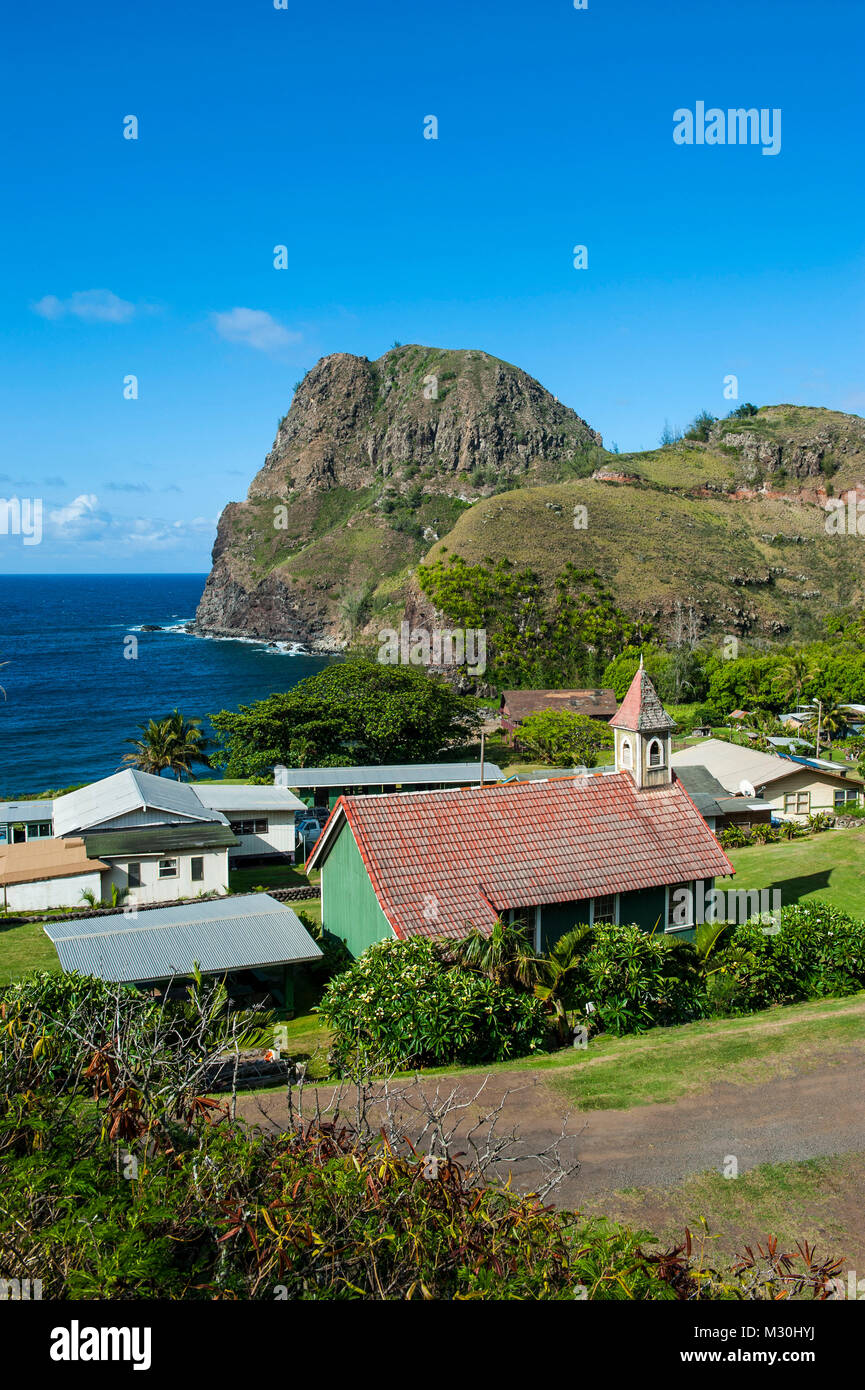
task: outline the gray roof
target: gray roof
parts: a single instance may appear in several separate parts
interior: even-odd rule
[[[116,830],[82,831],[89,855],[99,858],[111,858],[163,853],[177,850],[218,849],[238,846],[239,842],[228,824],[208,822],[167,825],[147,825]]]
[[[303,811],[307,811],[306,805],[285,786],[264,785],[199,784],[194,787],[195,794],[204,806],[224,813],[236,811],[241,812]]]
[[[55,946],[62,968],[116,982],[156,981],[190,974],[196,961],[204,974],[318,960],[322,953],[291,908],[263,893],[183,904],[139,912],[137,916],[120,913],[108,917],[44,924],[44,930]]]
[[[0,823],[23,821],[51,821],[54,803],[52,799],[46,798],[39,800],[24,800],[16,802],[0,802]]]
[[[432,784],[462,785],[480,783],[481,764],[477,762],[466,763],[432,763],[408,765],[357,766],[312,768],[275,768],[275,779],[278,786],[290,788]],[[484,782],[502,781],[503,774],[496,764],[484,762]]]
[[[677,776],[684,767],[698,765],[707,767],[730,793],[740,791],[742,782],[750,783],[756,790],[772,787],[772,794],[777,796],[773,784],[797,774],[803,765],[808,766],[837,783],[856,780],[843,775],[850,770],[849,765],[795,759],[766,754],[755,748],[712,738],[673,753],[670,760]]]
[[[676,780],[680,780],[702,816],[719,816],[745,810],[771,810],[770,804],[758,798],[747,798],[739,796],[731,796],[721,782],[705,766],[677,766],[674,770]]]
[[[126,769],[56,799],[54,803],[55,835],[61,836],[103,823],[110,819],[144,808],[166,812],[166,819],[180,816],[201,821],[220,820],[219,814],[203,805],[190,784],[131,769]]]

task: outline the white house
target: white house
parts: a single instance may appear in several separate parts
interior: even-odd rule
[[[98,900],[102,897],[103,879],[109,868],[104,862],[89,856],[83,838],[76,837],[63,840],[41,838],[30,842],[0,846],[0,888],[4,909],[11,911],[35,911],[60,907],[79,907],[87,890]]]
[[[51,838],[53,832],[52,825],[53,803],[50,798],[13,802],[0,802],[0,845],[24,843],[37,839]]]
[[[852,779],[843,764],[808,758],[777,757],[752,748],[716,739],[709,739],[674,753],[671,760],[674,769],[685,767],[704,767],[733,795],[754,793],[770,805],[774,816],[803,823],[810,814],[840,812],[848,805],[862,804],[862,782]]]
[[[109,897],[112,885],[128,891],[128,903],[168,902],[178,898],[228,891],[228,853],[238,845],[227,819],[220,811],[204,806],[191,785],[128,769],[54,800],[54,831],[56,837],[83,836],[88,854],[106,863],[108,871],[103,877],[103,897]]]
[[[243,858],[293,858],[295,850],[295,819],[297,814],[308,815],[306,804],[285,787],[270,785],[236,785],[227,783],[197,784],[193,791],[203,806],[226,817],[239,844],[229,852],[231,862]]]

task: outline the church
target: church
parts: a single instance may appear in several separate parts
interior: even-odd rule
[[[671,767],[671,737],[674,726],[642,664],[614,717],[615,763],[614,771],[437,791],[339,798],[307,865],[321,871],[322,926],[344,940],[355,958],[376,940],[419,936],[461,938],[473,928],[489,931],[498,918],[527,926],[540,953],[578,924],[629,924],[690,938],[694,921],[682,919],[680,890],[687,889],[689,902],[712,889],[715,877],[733,873],[732,866]]]

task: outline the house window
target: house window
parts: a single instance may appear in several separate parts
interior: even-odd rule
[[[0,825],[0,844],[4,844],[7,843],[7,827],[4,823],[4,825]]]
[[[158,868],[158,876],[160,879],[167,878],[174,878],[178,876],[178,862],[176,858],[168,858],[159,861]]]
[[[789,814],[806,815],[810,813],[810,792],[806,791],[792,792],[784,795],[784,811]]]
[[[525,931],[533,931],[535,918],[535,911],[534,907],[520,907],[522,908],[511,909],[509,913],[509,924]]]
[[[130,889],[141,887],[141,866],[140,862],[130,862],[127,866],[127,884]]]
[[[191,857],[191,877],[192,881],[203,881],[204,877],[204,861],[203,857]]]
[[[27,836],[28,840],[51,837],[52,829],[51,822],[37,822],[27,824]]]
[[[632,766],[632,749],[630,741],[626,739],[621,743],[621,764],[623,768],[630,769]]]
[[[694,882],[685,882],[672,885],[668,887],[667,916],[667,931],[673,931],[685,929],[693,925],[694,909]]]
[[[834,793],[834,804],[836,808],[842,807],[848,803],[858,804],[858,790],[851,788],[849,789],[836,789]]]
[[[268,821],[265,817],[256,819],[247,819],[230,822],[231,828],[234,833],[239,836],[250,835],[265,835],[268,831]]]
[[[617,895],[612,894],[598,896],[592,899],[592,906],[591,917],[592,925],[597,925],[603,923],[615,923],[617,919]]]
[[[659,739],[654,739],[649,743],[648,758],[648,766],[651,768],[662,767],[664,764],[663,746]]]

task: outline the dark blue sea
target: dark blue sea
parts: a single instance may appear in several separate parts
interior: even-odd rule
[[[206,575],[4,576],[0,628],[0,681],[7,695],[0,694],[0,799],[65,787],[116,772],[138,724],[180,708],[185,717],[206,716],[289,688],[328,664],[329,658],[290,653],[257,641],[199,638],[181,630],[194,615]],[[137,659],[124,659],[125,638],[137,638]],[[141,632],[142,624],[157,624],[163,631]]]

